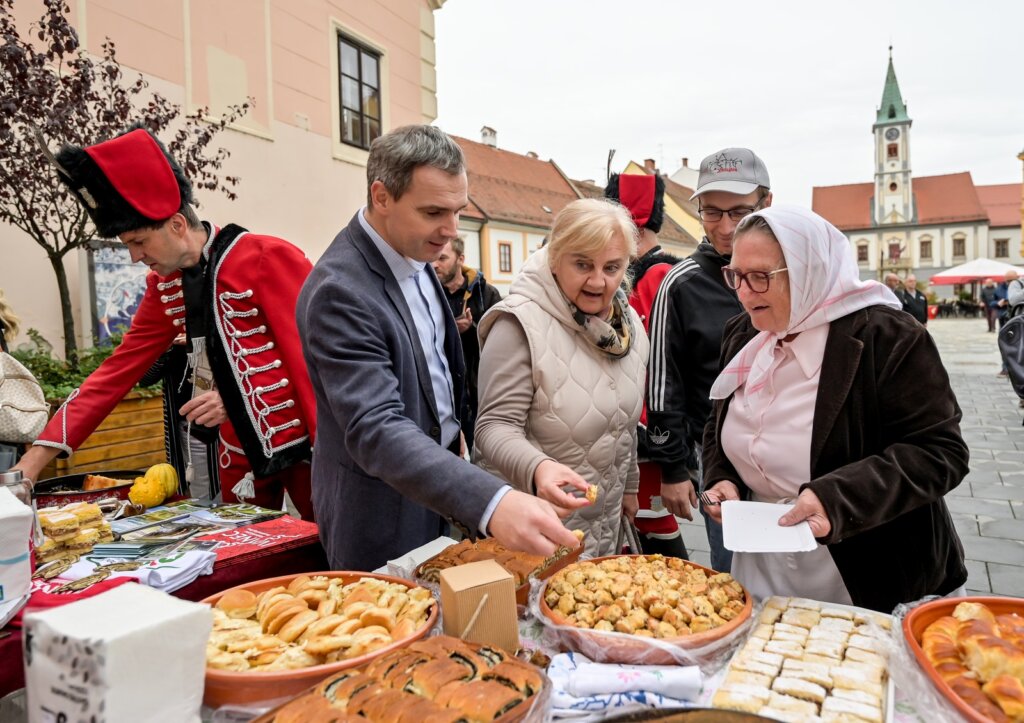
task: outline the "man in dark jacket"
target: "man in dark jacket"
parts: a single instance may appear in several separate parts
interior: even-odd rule
[[[480,354],[479,341],[477,335],[477,323],[489,309],[501,299],[500,291],[488,284],[482,273],[465,265],[464,240],[457,236],[446,244],[439,258],[433,265],[444,290],[459,332],[466,366],[466,381],[467,391],[462,416],[462,428],[467,448],[471,448],[478,406],[477,379]]]
[[[696,489],[700,484],[699,455],[704,428],[711,411],[709,391],[719,372],[722,337],[726,321],[744,311],[734,291],[727,287],[720,271],[731,259],[733,235],[738,222],[752,212],[771,205],[770,181],[764,162],[748,148],[728,148],[706,157],[701,164],[697,188],[691,199],[697,199],[705,237],[691,256],[675,266],[663,280],[652,308],[650,325],[651,353],[648,370],[648,436],[651,459],[659,463],[662,470],[662,502],[675,516],[693,520],[691,508],[697,504]],[[721,526],[704,516],[714,570],[729,571],[732,556],[722,545]]]
[[[927,299],[923,293],[917,287],[917,283],[916,276],[909,274],[904,283],[903,295],[899,297],[903,306],[903,310],[912,315],[917,321],[926,326],[928,319],[927,308],[928,304]]]

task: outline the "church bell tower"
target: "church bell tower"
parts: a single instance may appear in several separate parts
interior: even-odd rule
[[[907,108],[902,98],[895,73],[890,45],[888,68],[881,102],[873,128],[875,140],[875,179],[873,220],[876,225],[915,223],[916,217],[912,188],[909,135],[912,122],[907,113]]]

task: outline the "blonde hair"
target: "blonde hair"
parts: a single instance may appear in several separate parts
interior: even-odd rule
[[[626,260],[636,255],[636,228],[628,211],[621,205],[611,200],[594,198],[576,200],[565,206],[556,216],[547,244],[550,267],[554,270],[563,256],[570,253],[592,255],[606,247],[618,234],[624,239]]]
[[[20,319],[13,311],[8,303],[1,288],[0,291],[0,322],[2,322],[4,338],[11,343],[17,335],[20,327]]]

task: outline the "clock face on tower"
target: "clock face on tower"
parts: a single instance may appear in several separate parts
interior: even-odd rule
[[[894,141],[898,138],[900,133],[897,128],[888,128],[885,133],[885,138],[890,141]]]

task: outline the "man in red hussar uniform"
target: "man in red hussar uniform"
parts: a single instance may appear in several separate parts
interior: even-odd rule
[[[664,180],[657,175],[612,174],[605,192],[606,197],[616,200],[630,212],[638,231],[637,244],[637,257],[632,260],[628,273],[633,286],[628,301],[644,323],[645,331],[649,331],[651,310],[661,282],[679,259],[662,251],[657,237],[664,220]],[[663,486],[660,466],[647,458],[648,446],[647,413],[646,404],[641,416],[638,449],[640,475],[639,508],[635,521],[645,553],[688,558],[687,552],[677,520],[662,503]]]
[[[312,519],[309,463],[315,430],[315,404],[296,329],[295,301],[312,265],[301,250],[281,239],[253,234],[234,224],[223,227],[199,219],[192,207],[192,188],[179,165],[148,130],[136,129],[91,147],[64,146],[53,160],[61,180],[73,191],[92,219],[100,236],[122,240],[134,261],[149,265],[146,291],[129,329],[115,352],[69,396],[17,467],[32,481],[53,457],[69,454],[87,438],[184,329],[187,339],[194,395],[180,410],[194,430],[218,435],[219,470],[225,501],[245,501],[280,510],[285,489],[304,518]]]

